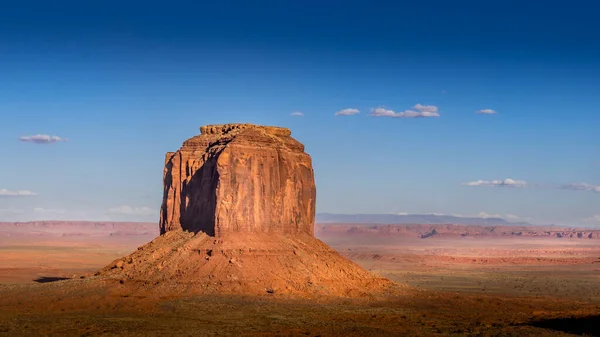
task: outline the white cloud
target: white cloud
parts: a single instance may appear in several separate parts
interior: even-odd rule
[[[370,115],[376,117],[408,118],[434,117],[439,117],[438,108],[437,106],[416,104],[413,108],[413,110],[407,110],[400,112],[396,112],[392,110],[383,108],[372,108]]]
[[[293,116],[300,117],[305,115],[301,112],[297,111],[295,112],[293,112],[289,115],[291,116]]]
[[[469,215],[453,213],[452,212],[451,216],[463,218],[500,218],[504,217],[500,214],[492,214],[485,212],[480,212],[480,213],[473,215]]]
[[[590,191],[598,193],[600,193],[600,186],[596,185],[593,185],[585,183],[575,183],[571,184],[562,185],[558,188],[562,189],[571,190]]]
[[[600,185],[593,185],[586,183],[575,183],[559,185],[538,184],[534,183],[530,183],[523,181],[508,178],[503,180],[493,180],[489,181],[483,180],[479,180],[470,182],[462,183],[463,186],[474,186],[497,187],[519,187],[542,188],[561,189],[565,190],[582,191],[589,191],[597,193],[600,193]]]
[[[462,218],[501,218],[513,221],[527,219],[513,214],[508,213],[504,214],[494,213],[481,212],[477,214],[472,215],[468,215],[456,213],[446,214],[448,213],[440,213],[430,212],[425,215],[444,216],[450,216]],[[416,214],[404,212],[389,213],[395,215],[414,215]]]
[[[509,220],[518,220],[522,219],[522,218],[518,216],[513,214],[508,214],[508,213],[504,215],[504,219],[505,218]]]
[[[38,194],[37,193],[27,190],[18,190],[14,191],[5,189],[0,189],[0,197],[18,197],[35,196]]]
[[[523,218],[519,216],[512,214],[508,213],[504,214],[492,213],[481,212],[475,217],[484,218],[500,218],[511,221],[515,221],[519,220],[528,219],[530,220],[532,218]]]
[[[56,136],[45,135],[41,134],[36,134],[38,135],[28,136],[24,136],[20,137],[20,140],[24,142],[30,142],[38,144],[46,144],[53,143],[61,141],[67,141],[67,139]]]
[[[498,113],[494,110],[490,109],[482,109],[475,112],[478,114],[496,114]]]
[[[416,104],[413,108],[422,112],[430,112],[434,113],[438,111],[438,107],[436,106],[430,105],[426,105]]]
[[[49,209],[38,207],[37,207],[33,209],[34,213],[49,214],[66,214],[67,212],[66,210],[62,209]]]
[[[518,180],[510,179],[512,178],[508,178],[503,180],[492,180],[490,181],[480,180],[464,183],[462,184],[465,186],[477,186],[498,187],[523,187],[527,186],[527,182]]]
[[[600,224],[600,214],[599,214],[583,219],[584,222],[596,224]]]
[[[464,218],[484,218],[482,219],[491,218],[501,218],[510,221],[514,222],[515,221],[530,221],[534,219],[530,217],[524,217],[508,213],[504,214],[483,212],[473,215],[456,214],[456,213],[451,214],[452,216]]]
[[[484,212],[480,212],[480,213],[475,216],[475,217],[480,218],[502,218],[502,215],[500,214],[491,214]]]
[[[339,111],[334,114],[336,116],[345,116],[354,115],[359,113],[361,112],[357,109],[352,108],[348,108]]]
[[[136,207],[126,206],[127,205],[109,209],[108,212],[113,214],[134,215],[155,215],[159,212],[154,210],[148,207]]]

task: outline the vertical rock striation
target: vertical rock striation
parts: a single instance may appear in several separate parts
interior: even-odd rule
[[[311,158],[304,150],[304,146],[292,138],[290,129],[246,124],[204,125],[201,129],[201,134],[186,140],[178,151],[167,153],[164,172],[164,191],[160,222],[161,235],[172,230],[201,231],[211,236],[221,236],[234,232],[259,232],[287,234],[304,233],[314,235],[316,190]]]

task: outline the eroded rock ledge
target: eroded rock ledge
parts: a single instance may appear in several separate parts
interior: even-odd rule
[[[200,127],[201,134],[212,134],[219,135],[236,134],[248,128],[258,128],[270,134],[280,136],[291,136],[291,131],[287,128],[271,126],[263,126],[251,124],[236,123],[238,124],[226,124],[208,125]]]

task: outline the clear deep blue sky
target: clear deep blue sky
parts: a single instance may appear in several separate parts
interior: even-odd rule
[[[24,1],[3,1],[0,5],[0,151],[0,220],[56,219],[88,219],[157,220],[161,199],[164,152],[178,149],[182,141],[199,133],[199,126],[212,123],[247,122],[289,127],[313,157],[318,189],[317,211],[340,213],[435,213],[469,215],[499,215],[512,220],[573,225],[600,224],[600,34],[599,5],[592,1],[359,1],[143,1]],[[400,114],[418,104],[436,106],[438,117],[406,118],[371,116],[371,108],[385,108]],[[39,134],[69,139],[42,144],[31,141]],[[359,109],[358,115],[333,116],[342,109]],[[477,114],[482,109],[493,109],[496,114]]]

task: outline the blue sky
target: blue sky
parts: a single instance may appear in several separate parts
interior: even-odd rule
[[[313,157],[318,189],[317,211],[339,213],[437,213],[476,216],[500,215],[510,220],[576,225],[600,225],[600,116],[600,24],[595,16],[600,8],[593,1],[545,2],[420,1],[416,2],[351,1],[287,2],[276,1],[168,2],[105,1],[95,5],[76,1],[22,1],[0,5],[0,153],[5,160],[0,167],[0,220],[63,219],[130,220],[158,221],[164,153],[178,149],[184,140],[197,134],[202,124],[243,122],[287,126]],[[358,109],[357,115],[334,115],[345,109]],[[58,138],[25,138],[44,134]],[[495,113],[476,113],[487,108]]]

